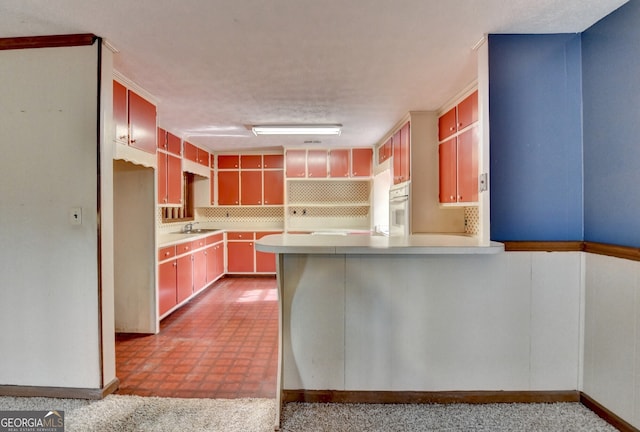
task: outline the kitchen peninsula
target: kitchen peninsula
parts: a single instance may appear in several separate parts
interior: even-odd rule
[[[403,237],[339,235],[282,234],[264,237],[256,243],[256,250],[277,253],[279,300],[281,304],[281,375],[279,397],[284,402],[298,400],[400,402],[409,394],[436,392],[516,392],[521,395],[539,391],[553,398],[574,398],[578,363],[573,312],[560,317],[551,308],[563,308],[573,311],[573,297],[551,305],[539,300],[530,287],[537,284],[538,274],[531,274],[532,260],[546,260],[544,255],[533,257],[529,254],[505,254],[503,244],[494,242],[483,245],[474,237],[462,235],[426,234]],[[555,361],[560,349],[567,360]]]

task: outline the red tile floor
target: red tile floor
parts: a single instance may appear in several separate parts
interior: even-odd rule
[[[162,321],[160,333],[155,335],[116,334],[116,372],[121,384],[117,393],[150,396],[196,398],[226,398],[259,397],[274,398],[276,393],[278,308],[275,278],[224,278],[215,283],[201,294]]]

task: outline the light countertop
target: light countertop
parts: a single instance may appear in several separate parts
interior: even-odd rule
[[[170,246],[181,243],[187,241],[197,240],[197,239],[206,237],[210,235],[220,234],[225,232],[225,230],[204,230],[200,232],[194,231],[189,233],[177,232],[158,234],[157,239],[157,246],[160,247]]]
[[[266,236],[256,242],[256,251],[269,252],[288,254],[438,254],[496,254],[504,251],[504,244],[496,242],[490,242],[486,245],[481,243],[476,237],[452,234],[419,234],[406,237],[392,237],[372,235],[352,235],[330,234],[315,235],[311,234],[276,234]]]

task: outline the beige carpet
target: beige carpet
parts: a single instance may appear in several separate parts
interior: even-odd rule
[[[561,432],[616,432],[613,428],[579,403],[535,404],[439,405],[322,404],[292,403],[284,407],[282,432],[407,432],[426,431],[449,432],[475,431],[484,432]],[[183,399],[111,395],[100,401],[91,401],[71,399],[25,398],[0,397],[0,410],[65,410],[66,432],[210,432],[265,432],[273,430],[276,402],[272,399]]]

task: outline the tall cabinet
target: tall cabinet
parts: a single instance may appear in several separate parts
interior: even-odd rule
[[[438,125],[439,151],[439,202],[445,205],[464,205],[477,204],[478,198],[478,159],[479,147],[478,122],[478,94],[477,90],[467,96],[446,112],[439,117]]]

